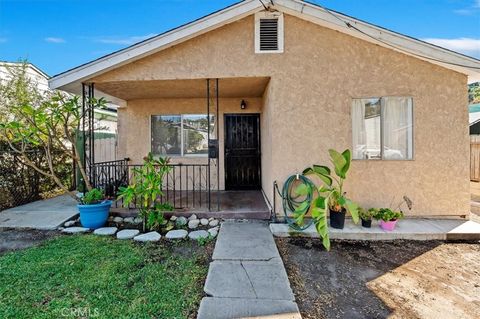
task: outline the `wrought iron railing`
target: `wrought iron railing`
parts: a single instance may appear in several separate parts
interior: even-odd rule
[[[210,206],[211,196],[210,188],[208,186],[208,180],[209,168],[208,164],[168,164],[171,168],[164,178],[162,189],[163,195],[157,199],[161,202],[169,202],[178,210],[195,208],[208,210]],[[129,164],[127,159],[114,161],[102,162],[93,164],[91,172],[92,185],[104,191],[106,196],[116,198],[120,187],[128,185],[134,176],[134,169],[141,167],[141,165]],[[113,207],[119,208],[124,204],[120,201],[114,201]],[[137,204],[133,204],[130,208],[135,208]]]

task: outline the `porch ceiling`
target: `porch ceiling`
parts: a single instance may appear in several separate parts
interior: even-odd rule
[[[178,80],[158,80],[136,81],[122,81],[95,83],[95,88],[109,95],[125,100],[163,98],[206,98],[207,94],[207,88],[206,79],[180,79]],[[269,81],[270,77],[237,77],[235,78],[223,78],[219,79],[219,97],[225,98],[250,97],[261,97]]]

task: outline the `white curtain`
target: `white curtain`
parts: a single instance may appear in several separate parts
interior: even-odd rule
[[[385,97],[383,100],[383,159],[413,159],[413,132],[412,99],[405,97]]]
[[[381,146],[380,107],[380,100],[376,98],[374,99],[354,99],[352,103],[352,113],[353,157],[355,159],[381,159]]]
[[[353,148],[353,159],[366,159],[364,150],[366,146],[365,118],[365,106],[362,99],[353,99],[352,106],[352,126]]]

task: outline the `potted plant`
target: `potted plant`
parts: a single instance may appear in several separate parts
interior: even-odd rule
[[[330,214],[330,226],[333,228],[342,229],[344,228],[345,218],[347,211],[351,214],[355,223],[358,223],[358,206],[346,197],[346,194],[343,190],[344,182],[351,163],[351,152],[347,149],[342,154],[330,148],[329,152],[336,176],[333,175],[329,167],[323,166],[315,166],[311,168],[307,168],[303,173],[304,175],[313,174],[317,175],[322,181],[325,184],[319,188],[319,197],[317,198],[317,202],[324,201],[325,206]]]
[[[389,208],[380,208],[375,216],[376,219],[380,221],[380,227],[384,230],[389,231],[393,231],[398,220],[404,217],[404,215],[402,211],[395,211]]]
[[[330,243],[328,231],[327,218],[328,213],[330,213],[330,226],[334,228],[343,229],[346,212],[351,214],[354,223],[358,223],[359,218],[358,213],[358,205],[346,197],[346,194],[343,189],[345,179],[351,163],[351,151],[347,149],[342,154],[330,148],[329,152],[334,169],[335,175],[332,174],[330,168],[326,166],[314,165],[304,170],[302,175],[315,175],[322,181],[322,185],[315,189],[318,195],[312,202],[311,212],[317,231],[322,238],[324,247],[328,250],[330,249]],[[311,191],[310,186],[303,184],[297,191],[298,195],[306,194]],[[306,212],[301,212],[302,206],[300,206],[298,211],[294,212],[294,216],[298,221],[302,221]]]
[[[103,192],[95,188],[94,188],[87,192],[80,198],[80,202],[77,206],[79,210],[80,214],[80,221],[83,227],[87,228],[94,229],[104,226],[107,221],[109,215],[109,211],[112,203],[110,200],[105,199]]]
[[[377,210],[375,208],[371,208],[367,210],[363,209],[364,208],[359,208],[359,218],[360,216],[362,226],[366,228],[371,228],[372,218],[377,214]]]

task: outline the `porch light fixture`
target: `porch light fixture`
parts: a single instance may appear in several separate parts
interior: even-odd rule
[[[245,109],[246,109],[247,105],[246,101],[244,100],[242,100],[240,106],[242,110]]]

